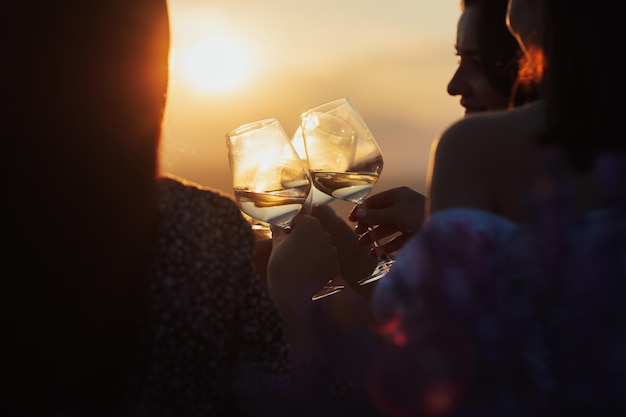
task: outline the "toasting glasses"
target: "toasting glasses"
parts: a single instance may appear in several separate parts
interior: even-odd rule
[[[352,202],[358,205],[364,205],[365,200],[380,176],[383,166],[383,158],[379,146],[360,115],[348,98],[340,98],[311,109],[301,115],[301,129],[307,157],[307,161],[314,187],[325,194],[331,197]],[[378,257],[377,265],[371,275],[360,280],[358,285],[365,285],[381,278],[387,273],[393,262],[382,250],[375,237],[374,232],[370,230]]]
[[[284,129],[278,120],[273,117],[243,125],[226,134],[226,139],[235,197],[243,213],[255,219],[287,229],[291,227],[292,220],[301,211],[310,212],[310,196],[311,185],[310,176],[307,166],[297,153]],[[322,288],[320,294],[328,295],[340,291],[344,286],[333,286]],[[315,300],[321,298],[317,294],[311,297]]]
[[[307,166],[293,146],[289,137],[277,119],[271,118],[246,124],[226,134],[226,140],[235,196],[241,210],[252,218],[287,229],[291,227],[292,220],[301,210],[310,213],[312,205],[310,191],[312,186]],[[311,298],[315,300],[342,290],[344,285],[328,285]]]

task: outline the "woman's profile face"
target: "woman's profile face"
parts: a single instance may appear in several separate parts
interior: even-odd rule
[[[476,2],[464,9],[458,21],[457,30],[456,49],[459,62],[458,67],[447,87],[448,93],[453,96],[461,95],[461,104],[466,110],[466,115],[483,111],[505,109],[508,103],[508,97],[500,93],[491,83],[485,73],[479,48],[479,29],[481,9]]]

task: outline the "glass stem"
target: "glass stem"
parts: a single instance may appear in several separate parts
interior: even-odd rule
[[[377,256],[379,260],[388,261],[392,260],[391,259],[385,252],[382,247],[378,241],[378,238],[372,227],[368,227],[367,229],[372,239],[372,246],[373,246]]]
[[[389,261],[391,260],[387,254],[385,253],[380,244],[378,240],[374,230],[372,227],[368,227],[368,231],[372,240],[372,244],[377,255],[379,259],[383,260],[384,261]]]
[[[379,242],[374,230],[370,225],[367,228],[369,234],[375,251],[377,255],[379,260],[387,261],[391,260],[386,254],[383,250]],[[366,209],[366,205],[364,201],[357,203],[357,207],[361,208]]]

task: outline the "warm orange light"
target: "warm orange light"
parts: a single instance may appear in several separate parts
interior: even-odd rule
[[[244,45],[235,39],[223,34],[215,34],[196,39],[188,44],[182,45],[173,50],[171,66],[172,70],[187,86],[200,92],[211,93],[222,93],[232,91],[240,87],[249,79],[251,64],[249,54]]]
[[[525,85],[533,83],[538,83],[542,79],[544,71],[545,61],[545,56],[543,51],[540,47],[530,46],[527,50],[527,55],[521,62],[518,76],[520,84]]]

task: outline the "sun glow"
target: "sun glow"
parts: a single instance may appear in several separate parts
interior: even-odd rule
[[[187,87],[202,93],[224,93],[233,91],[241,87],[251,78],[251,57],[243,43],[235,38],[224,33],[214,33],[188,40],[185,44],[176,46],[172,50],[172,57],[170,65],[172,71]]]

